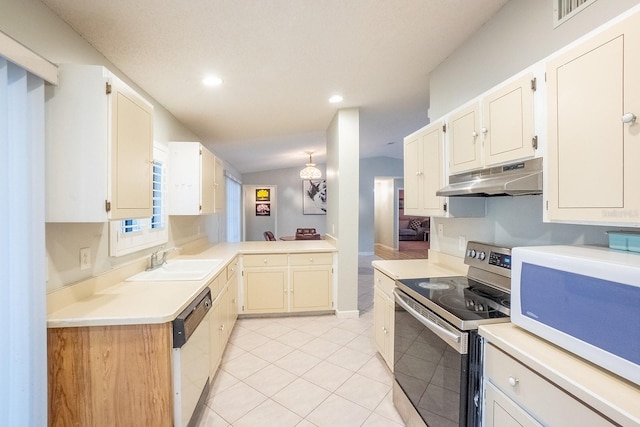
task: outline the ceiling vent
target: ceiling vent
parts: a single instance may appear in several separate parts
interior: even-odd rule
[[[571,18],[591,4],[597,0],[553,0],[552,4],[554,8],[553,14],[554,18],[554,28],[560,25],[564,22]]]

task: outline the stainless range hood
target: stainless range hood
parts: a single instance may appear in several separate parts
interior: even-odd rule
[[[542,157],[517,163],[449,176],[449,185],[436,192],[437,196],[453,197],[472,196],[484,197],[489,196],[509,196],[542,194]]]

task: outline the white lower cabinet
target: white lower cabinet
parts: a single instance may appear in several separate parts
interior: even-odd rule
[[[515,359],[509,356],[491,344],[485,344],[485,399],[484,408],[485,426],[503,427],[508,426],[585,426],[594,427],[614,425],[592,409],[548,380]]]
[[[243,285],[244,297],[242,307],[242,313],[275,313],[298,312],[325,311],[333,309],[333,253],[299,253],[294,254],[251,254],[243,256]]]
[[[392,292],[395,287],[395,281],[391,278],[375,268],[374,273],[374,336],[376,347],[378,351],[385,361],[392,372],[394,360],[393,356],[394,348],[394,337],[395,305]]]
[[[213,379],[221,362],[222,357],[238,315],[237,304],[238,289],[237,282],[237,259],[234,259],[224,270],[209,283],[209,288],[211,289],[213,305],[210,315],[210,379]]]

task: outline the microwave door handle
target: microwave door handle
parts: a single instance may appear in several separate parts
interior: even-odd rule
[[[403,308],[407,311],[415,318],[426,327],[439,335],[443,335],[456,343],[460,344],[461,337],[453,333],[431,321],[423,316],[418,312],[407,304],[394,290],[393,292],[394,296],[397,303]]]

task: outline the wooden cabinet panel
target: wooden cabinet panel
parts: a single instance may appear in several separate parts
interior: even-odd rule
[[[48,409],[50,426],[118,426],[137,425],[171,426],[173,422],[173,399],[171,379],[171,351],[172,343],[170,323],[146,325],[62,328],[48,329]]]
[[[387,364],[390,370],[393,371],[394,355],[394,333],[395,311],[395,303],[393,299],[393,291],[395,288],[395,281],[383,273],[374,268],[374,337],[377,349]]]
[[[640,170],[637,166],[637,160],[640,156],[640,127],[636,122],[624,123],[622,118],[625,113],[640,114],[640,86],[636,77],[640,72],[640,62],[636,53],[640,46],[640,14],[636,14],[547,62],[548,108],[548,166],[547,219],[572,222],[633,224],[640,225],[640,199],[636,190],[640,187]]]

